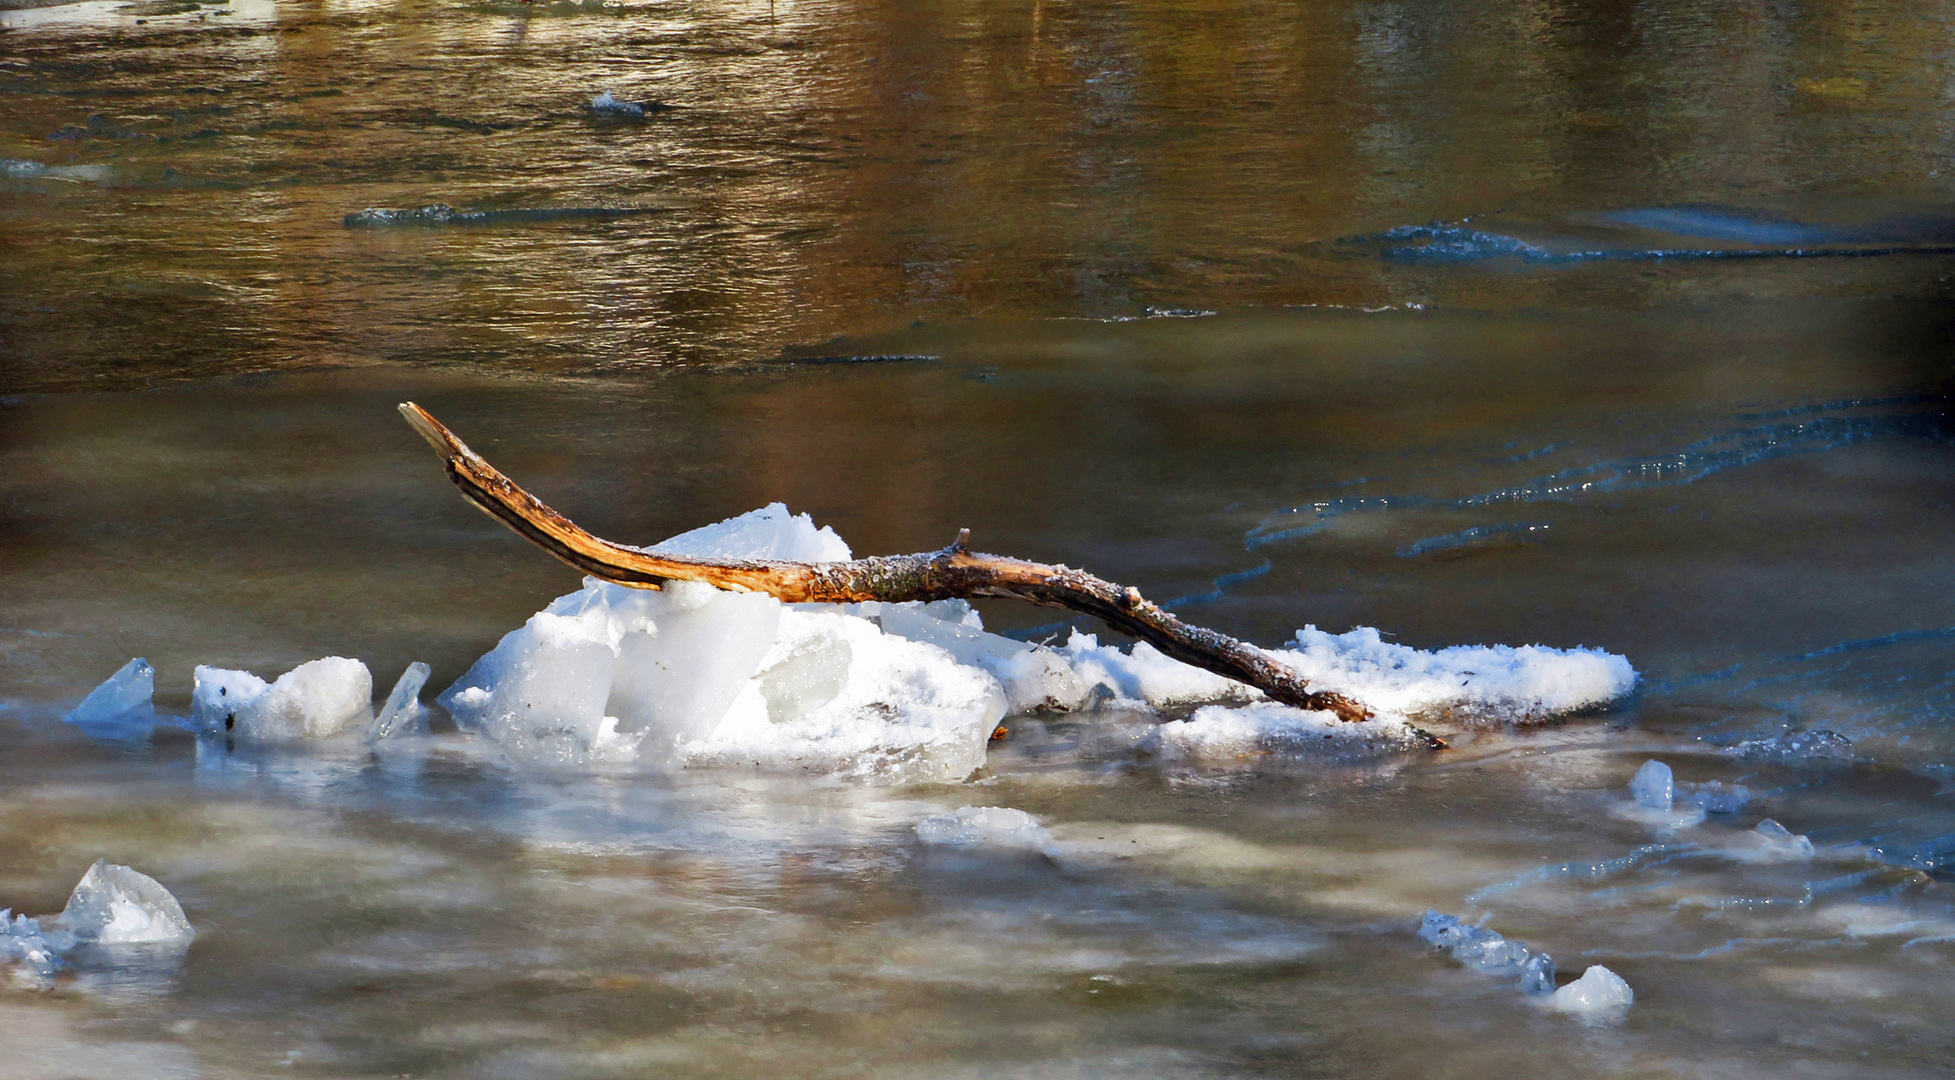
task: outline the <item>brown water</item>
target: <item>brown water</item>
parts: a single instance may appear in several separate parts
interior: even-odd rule
[[[1951,1067],[1950,726],[1955,700],[1955,459],[1950,453],[1949,18],[1939,8],[1478,5],[229,4],[187,11],[99,2],[0,14],[0,421],[0,907],[49,912],[97,856],[137,865],[175,890],[200,934],[181,962],[79,962],[53,993],[0,989],[0,1077],[1022,1075],[1026,1076],[1941,1075]],[[231,750],[165,731],[146,743],[91,742],[59,717],[130,655],[156,663],[161,706],[183,710],[197,662],[274,672],[327,653],[362,657],[383,683],[418,658],[440,685],[576,578],[462,504],[391,406],[415,398],[534,491],[603,535],[646,542],[780,498],[872,553],[936,548],[966,526],[983,548],[1090,567],[1217,627],[1273,644],[1301,625],[1379,627],[1405,644],[1590,644],[1629,656],[1645,682],[1619,707],[1544,731],[1481,733],[1447,755],[1356,764],[1262,759],[1220,769],[1164,768],[1088,721],[1023,718],[972,784],[887,790],[752,776],[532,777],[460,751],[380,762],[359,753]],[[1561,1019],[1425,947],[1410,930],[1425,907],[1472,915],[1554,954],[1565,972],[1606,962],[1638,995],[1619,1024]],[[1752,804],[1620,865],[1517,881],[1532,869],[1619,859],[1660,838],[1610,812],[1648,757],[1754,790]],[[914,842],[920,816],[966,803],[1021,807],[1052,828],[1056,858],[946,854]],[[1814,727],[1852,738],[1852,762],[1749,761],[1724,751],[1741,740]],[[1820,846],[1812,863],[1748,865],[1714,853],[1769,815]],[[349,226],[346,215],[438,203],[481,218]],[[603,90],[683,106],[635,121],[589,111]],[[988,624],[1046,635],[1051,612],[990,605]]]

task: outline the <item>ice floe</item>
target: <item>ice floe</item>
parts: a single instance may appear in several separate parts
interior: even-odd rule
[[[1516,979],[1520,991],[1550,1009],[1596,1019],[1616,1018],[1632,1004],[1634,996],[1629,984],[1604,966],[1591,966],[1578,979],[1557,988],[1555,966],[1549,954],[1529,950],[1526,945],[1479,925],[1468,924],[1454,916],[1429,910],[1423,918],[1417,934],[1429,944],[1446,950],[1452,958],[1466,968],[1488,975]]]
[[[1337,636],[1308,626],[1297,632],[1291,648],[1271,652],[1321,689],[1343,693],[1378,710],[1413,715],[1442,711],[1513,722],[1525,722],[1599,706],[1628,693],[1638,676],[1625,657],[1589,648],[1564,649],[1541,646],[1456,646],[1430,651],[1384,642],[1378,630],[1362,626]]]
[[[129,962],[140,964],[155,957],[131,957],[119,951],[126,947],[181,949],[193,941],[195,933],[176,898],[159,882],[129,867],[98,860],[77,884],[61,914],[34,919],[0,908],[0,965],[14,985],[29,989],[53,989],[57,973],[68,963],[66,956],[84,943],[102,948],[109,963]]]
[[[1577,979],[1557,989],[1546,999],[1548,1007],[1561,1012],[1597,1019],[1619,1016],[1634,1003],[1634,993],[1627,981],[1603,965],[1592,965]]]
[[[964,848],[984,848],[1012,851],[1027,851],[1050,855],[1056,850],[1048,831],[1032,816],[1021,810],[1001,807],[967,806],[952,811],[926,817],[914,827],[920,841],[928,845]]]
[[[62,927],[81,940],[104,945],[186,943],[194,937],[194,931],[177,900],[166,888],[152,878],[126,866],[109,863],[106,859],[95,862],[76,886],[59,918]]]
[[[133,715],[151,708],[154,688],[154,669],[147,660],[139,657],[131,659],[114,674],[88,694],[66,718],[68,722],[95,733],[114,733],[127,726]],[[141,726],[147,728],[147,716]]]
[[[1375,720],[1357,724],[1271,702],[1247,686],[1170,658],[1145,642],[1121,648],[1078,630],[1056,648],[986,632],[978,613],[964,600],[918,603],[793,604],[687,581],[645,591],[588,579],[511,631],[435,699],[465,735],[484,741],[515,763],[557,767],[650,768],[742,767],[900,782],[961,780],[982,766],[996,725],[1008,715],[1099,710],[1182,714],[1139,739],[1140,748],[1170,760],[1226,759],[1266,753],[1366,753],[1418,744],[1407,714],[1430,713],[1523,721],[1593,706],[1629,691],[1637,677],[1625,659],[1592,649],[1480,646],[1424,651],[1387,643],[1371,628],[1332,635],[1307,626],[1272,657],[1297,668],[1316,685],[1353,696],[1380,710]],[[325,738],[368,720],[372,677],[359,661],[332,657],[302,665],[269,683],[246,671],[197,667],[192,717],[201,729],[269,743]],[[778,503],[668,539],[647,551],[725,560],[831,562],[853,557],[842,537]],[[366,730],[369,745],[427,731],[419,699],[429,669],[411,664]]]
[[[1679,802],[1676,797],[1677,786],[1671,766],[1653,759],[1645,762],[1632,779],[1629,788],[1633,801],[1616,805],[1613,809],[1616,816],[1648,825],[1663,833],[1700,824],[1706,819],[1705,806]]]
[[[361,661],[334,656],[303,663],[269,684],[247,671],[198,666],[193,673],[193,722],[205,730],[262,742],[285,742],[328,737],[367,719],[372,705],[372,677]]]
[[[417,661],[408,665],[397,681],[384,705],[368,729],[367,741],[370,746],[397,736],[427,733],[427,709],[419,702],[419,695],[432,672],[428,664]]]

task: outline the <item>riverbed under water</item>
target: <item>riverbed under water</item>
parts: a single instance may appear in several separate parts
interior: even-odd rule
[[[0,12],[0,907],[51,914],[95,858],[133,865],[169,887],[199,933],[184,956],[79,957],[52,990],[0,988],[0,1075],[15,1077],[1263,1076],[1915,1076],[1947,1073],[1955,960],[1955,440],[1948,20],[1909,6],[922,4],[93,2]],[[871,554],[937,549],[968,526],[979,549],[1091,568],[1199,622],[1272,646],[1300,627],[1376,627],[1403,645],[1581,644],[1628,656],[1643,681],[1613,707],[1534,728],[1461,730],[1439,754],[1163,762],[1088,716],[1018,716],[968,783],[893,787],[743,771],[544,774],[462,747],[377,758],[358,745],[253,748],[163,727],[145,740],[93,740],[61,717],[132,655],[155,663],[160,711],[186,715],[195,664],[277,673],[325,654],[362,658],[383,687],[418,659],[440,687],[578,577],[464,504],[393,406],[415,399],[552,506],[605,537],[645,544],[779,499]],[[1467,916],[1552,954],[1566,976],[1601,962],[1635,988],[1628,1013],[1584,1023],[1452,961],[1413,933],[1427,908]],[[1623,812],[1630,777],[1648,759],[1752,792],[1743,808],[1667,833]],[[1051,832],[1048,854],[923,845],[916,822],[969,803],[1027,810]],[[985,624],[1037,641],[1091,622],[986,600]],[[1768,816],[1816,845],[1810,860],[1746,861],[1743,837]],[[1852,741],[1850,757],[1759,752],[1757,741],[1825,729]],[[638,117],[591,111],[603,91],[680,106]]]

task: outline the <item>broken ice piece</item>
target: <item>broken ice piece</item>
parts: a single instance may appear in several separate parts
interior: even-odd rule
[[[1734,850],[1732,854],[1746,862],[1789,862],[1810,860],[1816,851],[1809,837],[1792,833],[1776,820],[1767,817],[1761,821],[1751,833],[1742,836],[1747,845]]]
[[[1547,999],[1548,1006],[1558,1011],[1599,1018],[1623,1012],[1633,1004],[1634,994],[1627,982],[1602,964],[1588,967],[1580,978],[1555,990]]]
[[[195,934],[178,901],[157,881],[126,866],[109,863],[106,859],[95,862],[77,885],[58,919],[63,927],[80,939],[106,945],[160,943],[188,943]]]
[[[233,734],[258,741],[281,742],[330,736],[360,721],[371,707],[372,681],[370,672],[361,661],[340,657],[327,657],[299,665],[270,684],[248,672],[199,665],[194,671],[193,722],[208,731]]]
[[[131,659],[114,674],[88,694],[67,718],[67,722],[83,726],[103,724],[150,705],[152,701],[154,685],[154,669],[145,658]]]
[[[55,974],[61,965],[59,953],[74,946],[74,935],[61,931],[44,930],[38,920],[24,916],[13,916],[9,910],[0,908],[0,966],[10,967],[9,975],[14,982],[28,989],[46,990],[53,988]]]
[[[369,745],[400,735],[427,733],[426,708],[420,704],[418,697],[431,672],[428,664],[417,661],[409,665],[398,679],[381,711],[369,728],[366,740]]]
[[[1544,980],[1547,989],[1552,991],[1555,970],[1553,962],[1546,954],[1532,954],[1523,942],[1505,939],[1503,935],[1484,927],[1465,924],[1456,917],[1429,910],[1422,920],[1418,933],[1421,938],[1434,946],[1447,949],[1453,959],[1469,969],[1493,975],[1519,975],[1521,988],[1529,994],[1544,992],[1538,988]]]
[[[1655,810],[1668,810],[1672,807],[1674,796],[1674,784],[1673,771],[1668,765],[1656,760],[1649,760],[1642,765],[1631,781],[1630,789],[1639,805]]]
[[[1707,814],[1703,807],[1694,805],[1677,805],[1675,798],[1676,786],[1671,768],[1665,763],[1650,759],[1642,765],[1629,786],[1635,802],[1613,806],[1615,816],[1647,825],[1661,833],[1700,824]]]
[[[1554,993],[1556,989],[1556,965],[1547,953],[1535,953],[1529,957],[1522,967],[1521,978],[1521,991],[1528,996],[1542,996]]]
[[[1035,818],[1023,811],[1011,808],[963,806],[954,811],[926,817],[915,826],[916,835],[924,844],[963,847],[984,847],[1008,850],[1031,851],[1050,855],[1053,849],[1049,833]]]

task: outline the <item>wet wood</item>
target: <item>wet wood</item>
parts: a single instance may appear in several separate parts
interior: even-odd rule
[[[968,529],[939,551],[829,563],[713,560],[658,553],[594,537],[522,489],[474,452],[424,409],[410,402],[398,406],[404,417],[437,451],[449,476],[468,501],[568,565],[593,577],[631,587],[654,588],[673,580],[701,581],[728,590],[765,593],[785,602],[899,602],[984,598],[1012,598],[1094,616],[1117,631],[1147,642],[1170,657],[1258,689],[1277,702],[1312,710],[1329,711],[1352,723],[1374,716],[1363,704],[1337,693],[1312,689],[1307,680],[1260,649],[1219,632],[1188,624],[1142,597],[1137,589],[1109,582],[1080,570],[971,551]],[[1445,743],[1420,731],[1430,746],[1443,747]]]

